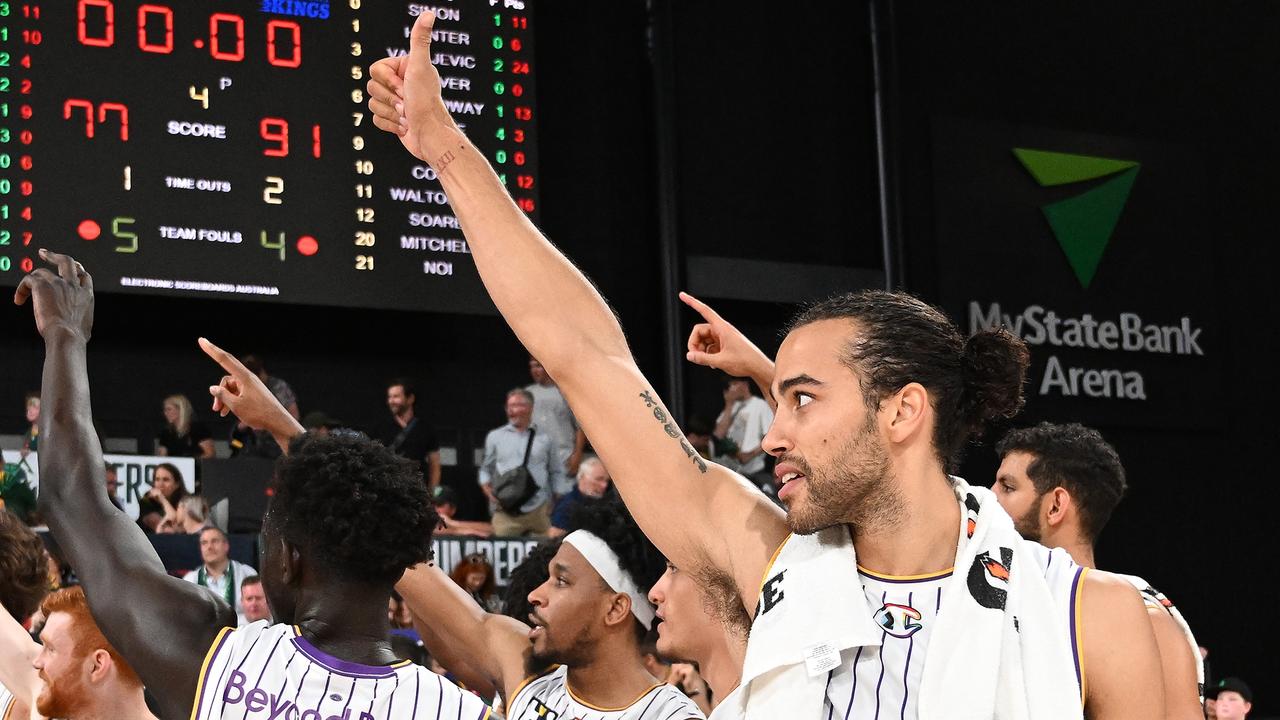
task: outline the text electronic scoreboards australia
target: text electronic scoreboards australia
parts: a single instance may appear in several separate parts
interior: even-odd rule
[[[383,56],[408,54],[410,27],[429,8],[437,12],[431,51],[451,113],[498,171],[520,207],[537,220],[538,188],[531,0],[456,0],[432,5],[376,0],[248,0],[140,2],[136,0],[0,0],[0,285],[15,286],[36,261],[40,246],[73,254],[92,271],[98,290],[362,307],[482,313],[493,309],[476,274],[466,243],[433,171],[407,153],[394,136],[373,127],[365,90],[370,64]]]

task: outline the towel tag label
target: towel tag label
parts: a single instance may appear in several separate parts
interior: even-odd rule
[[[809,676],[817,676],[829,672],[840,665],[840,653],[835,647],[828,643],[822,643],[805,649],[805,662]]]

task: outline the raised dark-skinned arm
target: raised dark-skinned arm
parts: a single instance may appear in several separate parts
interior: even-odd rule
[[[39,256],[57,269],[57,273],[41,268],[24,278],[15,293],[15,304],[32,302],[37,329],[45,340],[46,352],[42,384],[41,440],[39,506],[53,534],[83,584],[92,613],[105,636],[135,670],[160,703],[163,717],[184,717],[190,714],[203,658],[221,626],[235,626],[236,616],[226,603],[200,587],[169,575],[148,540],[132,519],[114,507],[102,491],[104,461],[96,432],[92,426],[86,354],[93,323],[94,304],[92,278],[72,257],[42,250]]]

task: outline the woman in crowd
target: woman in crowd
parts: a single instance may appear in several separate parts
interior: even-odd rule
[[[182,497],[175,508],[164,498],[163,494],[159,494],[159,499],[165,510],[165,515],[156,528],[156,534],[199,534],[203,529],[212,525],[210,518],[210,508],[208,502],[200,495],[193,494]]]
[[[153,470],[152,487],[139,502],[139,525],[149,532],[156,532],[157,528],[167,515],[176,513],[176,508],[187,494],[184,485],[182,475],[178,468],[170,463],[162,463]]]
[[[157,437],[155,452],[159,456],[193,457],[199,459],[208,459],[214,457],[214,447],[211,433],[206,425],[195,418],[192,404],[185,395],[175,394],[164,399],[163,412],[166,423]]]
[[[500,612],[501,603],[495,592],[495,576],[493,567],[482,554],[467,555],[454,569],[450,576],[453,581],[471,595],[486,612]]]

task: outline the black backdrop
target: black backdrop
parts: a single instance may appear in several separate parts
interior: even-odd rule
[[[1212,416],[1157,429],[1127,423],[1098,423],[1125,459],[1133,489],[1101,539],[1100,566],[1144,574],[1177,601],[1207,646],[1215,675],[1241,674],[1259,691],[1255,715],[1280,712],[1266,679],[1280,675],[1280,663],[1266,641],[1280,637],[1276,613],[1253,608],[1276,566],[1269,516],[1277,391],[1265,374],[1280,340],[1269,314],[1277,305],[1274,203],[1280,143],[1274,131],[1280,47],[1259,40],[1278,36],[1280,12],[1266,2],[1147,2],[1092,7],[1056,0],[1032,5],[879,4],[891,226],[900,231],[907,288],[939,300],[931,126],[938,116],[1141,139],[1195,148],[1203,160],[1214,262],[1203,272],[1217,305],[1212,332],[1222,370],[1212,402],[1188,411]],[[865,5],[680,2],[672,5],[674,75],[676,166],[674,192],[660,197],[656,180],[654,107],[643,1],[609,3],[556,0],[537,5],[544,228],[599,284],[621,315],[642,367],[657,382],[663,374],[658,204],[674,202],[684,253],[876,267],[880,254],[871,50]],[[298,391],[304,411],[321,408],[358,426],[381,420],[383,381],[402,372],[421,377],[424,414],[463,444],[501,421],[502,392],[527,378],[521,349],[499,319],[102,296],[90,361],[96,412],[117,435],[138,432],[136,417],[158,422],[161,397],[177,390],[199,399],[218,373],[198,353],[193,338],[203,333],[237,352],[255,350]],[[41,351],[27,313],[0,305],[3,333],[0,432],[21,432],[21,393],[38,385]],[[734,300],[719,305],[770,351],[790,306]],[[688,411],[713,414],[719,398],[711,374],[687,371]],[[988,444],[971,450],[963,474],[986,483],[996,464]],[[1020,423],[1048,417],[1033,399]]]

